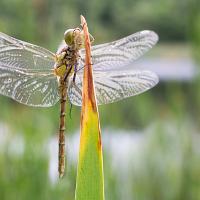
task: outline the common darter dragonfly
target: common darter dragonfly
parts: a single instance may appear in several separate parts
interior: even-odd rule
[[[59,176],[63,177],[65,166],[65,138],[64,134],[65,128],[65,107],[67,98],[73,104],[80,107],[82,103],[82,93],[83,71],[85,60],[84,37],[82,28],[68,29],[64,35],[64,43],[59,48],[57,53],[53,53],[44,48],[19,40],[0,32],[0,94],[7,96],[25,105],[37,107],[49,107],[54,105],[60,100],[60,116],[59,139],[59,162],[58,166]],[[157,34],[152,31],[145,30],[131,35],[127,37],[108,43],[97,45],[91,47],[93,71],[97,103],[98,105],[112,103],[131,96],[139,94],[155,86],[158,82],[158,78],[156,74],[147,70],[138,69],[134,66],[127,68],[124,67],[130,64],[141,56],[155,45],[158,40]],[[90,40],[93,40],[92,35]]]

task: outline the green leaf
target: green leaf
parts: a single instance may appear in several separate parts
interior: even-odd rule
[[[83,28],[85,39],[85,48],[86,52],[85,63],[83,83],[82,105],[81,118],[81,131],[80,146],[78,166],[77,176],[76,189],[75,200],[104,200],[104,186],[103,165],[102,148],[101,139],[101,135],[99,119],[98,110],[96,102],[93,77],[91,61],[91,51],[90,40],[88,31],[87,24],[83,16],[81,16],[81,21]]]

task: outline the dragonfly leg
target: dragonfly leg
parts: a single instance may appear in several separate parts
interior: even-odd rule
[[[82,31],[83,29],[86,24],[85,22],[82,24],[80,24]]]
[[[69,69],[64,76],[64,80],[66,83],[66,81],[68,77],[71,72],[72,68],[72,67],[71,65]]]
[[[75,64],[74,69],[73,82],[75,83],[76,76],[77,70],[77,64]]]
[[[70,101],[70,107],[69,116],[71,120],[72,118],[72,111],[73,105]]]
[[[74,73],[73,77],[73,81],[75,84],[76,74],[77,73]]]
[[[81,90],[75,83],[76,82],[71,81],[73,82],[71,83],[74,88],[81,94],[79,95],[82,95],[82,91]]]
[[[77,72],[81,70],[84,69],[85,65],[84,66],[78,69],[77,69],[76,73]],[[92,65],[93,65],[93,63],[89,64]],[[92,54],[91,57],[92,59]]]

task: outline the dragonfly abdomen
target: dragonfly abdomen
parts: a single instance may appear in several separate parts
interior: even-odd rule
[[[60,119],[59,136],[59,159],[58,157],[59,162],[58,169],[59,173],[59,177],[62,177],[64,175],[65,167],[65,116],[67,95],[67,82],[65,81],[61,78],[60,81]]]

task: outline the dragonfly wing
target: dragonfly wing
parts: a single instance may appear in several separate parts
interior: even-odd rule
[[[37,71],[44,70],[52,70],[55,62],[54,61],[54,54],[44,48],[13,38],[5,34],[0,32],[0,63],[2,63],[7,66],[11,68],[16,68],[26,70],[26,71],[31,70],[39,70]]]
[[[158,83],[158,79],[157,75],[152,72],[149,71],[145,71],[134,70],[130,71],[124,71],[102,72],[94,73],[95,88],[97,101],[98,105],[111,103],[114,102],[118,101],[131,96],[137,95],[151,88],[157,84]],[[75,85],[71,82],[68,93],[69,97],[71,103],[78,106],[81,106],[82,102],[82,75],[79,75]]]
[[[10,97],[19,102],[27,105],[45,107],[54,105],[59,99],[58,92],[58,86],[56,77],[53,73],[54,58],[54,54],[47,50],[41,47],[25,42],[18,40],[0,32],[0,94]]]
[[[138,32],[122,39],[108,43],[92,46],[91,50],[92,54],[92,58],[93,68],[94,71],[104,71],[117,69],[118,70],[123,70],[123,66],[127,65],[131,63],[135,60],[137,59],[150,49],[156,44],[158,40],[158,36],[155,32],[146,30],[144,31]],[[85,51],[83,48],[81,51],[82,59],[81,63],[85,63],[84,61],[85,55]]]

